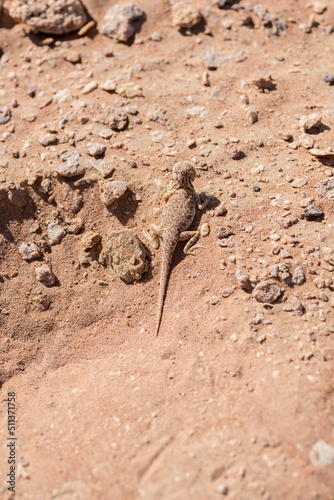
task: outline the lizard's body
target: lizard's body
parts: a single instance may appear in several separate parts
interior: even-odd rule
[[[196,206],[203,209],[200,199],[193,187],[192,182],[196,175],[194,167],[188,162],[175,164],[173,171],[173,180],[168,191],[164,197],[166,204],[163,210],[161,227],[152,225],[149,231],[144,232],[155,248],[159,248],[159,237],[163,240],[162,253],[162,261],[160,277],[160,286],[158,304],[156,335],[158,335],[162,315],[164,299],[166,291],[169,272],[174,251],[179,240],[189,240],[184,249],[185,254],[192,253],[195,248],[194,244],[199,239],[199,231],[187,231],[193,221],[196,211]]]

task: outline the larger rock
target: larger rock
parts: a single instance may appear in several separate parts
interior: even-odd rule
[[[128,282],[130,282],[141,279],[143,273],[148,270],[148,263],[146,257],[146,251],[141,241],[133,230],[121,230],[109,234],[103,249],[102,256],[107,264],[110,264],[119,277]]]
[[[299,126],[306,131],[317,127],[321,124],[322,116],[317,113],[313,113],[308,116],[303,116],[301,117],[299,122]]]
[[[264,303],[274,303],[278,298],[281,294],[281,290],[274,282],[270,281],[264,281],[257,284],[252,293],[253,297],[258,301]]]
[[[127,190],[127,184],[123,181],[117,180],[112,181],[108,181],[104,183],[101,187],[102,192],[101,195],[101,201],[107,206],[112,204],[123,196]]]
[[[181,29],[190,29],[199,24],[203,19],[201,14],[195,6],[189,2],[181,1],[182,2],[175,3],[172,8],[172,15],[173,25]]]
[[[81,175],[84,173],[85,169],[82,163],[82,159],[81,155],[78,150],[62,154],[61,158],[64,163],[60,165],[56,168],[56,172],[63,177],[69,178]]]
[[[12,0],[8,5],[9,15],[17,22],[23,22],[35,28],[39,31],[45,33],[59,35],[73,31],[77,31],[86,23],[87,17],[85,10],[80,0]]]
[[[6,124],[9,120],[10,122],[11,116],[12,116],[11,111],[8,106],[4,106],[1,110],[0,108],[0,124]]]
[[[323,440],[318,440],[312,448],[309,456],[311,463],[315,466],[330,466],[334,464],[334,447],[330,445]]]
[[[101,29],[101,33],[120,42],[126,42],[134,36],[137,31],[139,31],[140,23],[144,22],[146,18],[146,14],[143,10],[131,3],[124,5],[115,5],[113,8],[109,9],[104,19]]]
[[[334,178],[332,177],[333,178],[326,179],[320,182],[317,187],[316,190],[319,196],[327,198],[331,200],[332,201],[334,201]]]

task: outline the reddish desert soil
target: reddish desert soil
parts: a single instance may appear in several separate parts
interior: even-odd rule
[[[309,1],[262,0],[269,11],[287,22],[286,36],[268,36],[253,13],[255,27],[243,26],[236,10],[220,10],[208,0],[193,1],[205,16],[208,32],[182,34],[172,25],[170,2],[137,0],[148,16],[132,45],[116,43],[94,30],[83,38],[73,34],[56,38],[50,49],[40,45],[47,35],[36,34],[21,24],[0,28],[0,44],[7,58],[1,63],[0,104],[11,108],[12,120],[0,127],[0,211],[0,328],[1,426],[0,497],[6,499],[209,499],[334,500],[334,459],[324,466],[313,447],[320,440],[334,447],[333,362],[334,308],[333,266],[327,263],[334,258],[334,201],[318,196],[315,185],[332,175],[334,162],[328,157],[319,160],[300,144],[300,116],[320,113],[322,125],[308,134],[319,149],[334,146],[334,88],[323,80],[324,71],[334,72],[334,34],[327,28],[334,24],[333,2],[322,14],[316,14],[309,34],[299,27],[308,23],[314,7]],[[196,191],[215,194],[208,208],[197,215],[192,228],[208,221],[211,231],[194,256],[184,256],[181,242],[174,255],[159,337],[154,337],[161,260],[159,251],[147,251],[151,269],[131,285],[121,280],[112,269],[96,262],[80,265],[81,240],[87,230],[101,234],[103,243],[109,231],[134,228],[145,245],[142,229],[160,221],[163,195],[171,178],[174,162],[191,160],[203,167],[194,183]],[[78,150],[88,163],[87,140],[107,145],[105,157],[115,165],[111,179],[124,180],[130,189],[114,211],[100,201],[101,174],[89,167],[81,183],[55,176],[62,152]],[[263,304],[239,287],[235,272],[243,266],[254,285],[268,278],[275,263],[282,267],[274,281],[284,292],[274,304]],[[16,494],[7,491],[7,392],[16,393],[17,442]],[[137,106],[138,115],[129,114],[129,127],[106,140],[98,134],[108,127],[100,122],[111,108],[125,110],[127,106]],[[77,216],[85,222],[80,234],[67,234],[57,245],[49,245],[47,225],[57,220],[62,225]],[[101,89],[107,79],[141,85],[142,97],[127,98]],[[46,261],[57,278],[56,286],[48,288],[35,279],[35,268]],[[232,58],[214,71],[206,69],[201,54],[210,49]],[[22,242],[35,242],[42,252],[41,258],[26,263],[17,250]],[[116,2],[83,2],[99,27],[107,9]],[[301,219],[305,197],[324,212],[323,220]],[[261,92],[252,82],[263,75],[272,77],[277,89]],[[37,139],[54,129],[59,143],[43,147]],[[58,104],[53,95],[62,89],[69,88],[74,101]],[[307,282],[298,287],[290,281],[297,266],[304,270]],[[216,236],[220,227],[228,228],[234,233],[221,247]],[[63,57],[73,49],[81,54],[81,63],[74,65]],[[213,208],[224,201],[228,214],[215,217]],[[227,151],[232,143],[244,153],[234,160]],[[99,88],[82,95],[83,85],[95,80]],[[246,111],[249,106],[258,113],[258,121],[252,125]],[[7,196],[11,192],[25,198],[20,207]],[[38,187],[48,178],[49,193],[41,193]],[[72,118],[61,128],[60,120],[69,112]],[[29,97],[27,85],[36,86],[35,97]],[[208,71],[210,86],[203,85],[203,72]],[[196,117],[188,111],[196,106],[202,108]],[[234,20],[229,30],[221,24],[227,19]],[[149,38],[157,31],[161,34],[160,42]],[[295,224],[284,228],[284,221],[295,218]],[[154,108],[159,122],[149,119]],[[293,136],[289,141],[282,140],[282,133]],[[240,63],[232,59],[243,51]],[[113,58],[104,54],[110,48]]]

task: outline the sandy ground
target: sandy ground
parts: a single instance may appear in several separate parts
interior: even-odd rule
[[[9,106],[13,118],[0,127],[0,334],[1,426],[0,497],[6,499],[215,499],[330,500],[334,498],[334,417],[333,394],[334,274],[333,201],[318,195],[317,183],[334,177],[331,156],[315,157],[305,146],[305,137],[321,150],[333,146],[334,88],[322,79],[324,72],[333,72],[334,35],[327,26],[334,26],[334,7],[330,1],[322,14],[314,13],[314,5],[306,1],[262,1],[272,14],[288,22],[285,36],[269,35],[253,12],[254,25],[241,25],[238,11],[219,9],[207,0],[192,2],[204,13],[207,28],[196,33],[181,33],[172,25],[170,2],[137,1],[148,17],[131,45],[118,43],[93,30],[81,38],[75,34],[57,37],[49,48],[41,45],[47,35],[37,34],[21,24],[0,28],[0,46],[4,53],[0,66],[0,107]],[[109,231],[134,228],[145,245],[142,229],[160,221],[163,194],[172,175],[173,164],[186,159],[201,167],[193,184],[199,193],[215,193],[208,209],[197,213],[192,229],[209,222],[210,232],[194,256],[184,256],[182,242],[175,251],[159,338],[154,337],[161,260],[159,251],[147,250],[150,267],[140,280],[129,284],[121,280],[110,267],[82,260],[82,239],[89,230],[102,235],[102,246]],[[100,198],[103,177],[91,165],[87,147],[91,141],[108,146],[104,156],[115,168],[108,178],[127,182],[128,191],[115,208],[105,207]],[[7,491],[8,455],[7,392],[16,392],[16,494]],[[257,302],[250,290],[241,289],[235,272],[245,270],[252,286],[269,279],[282,289],[280,297],[272,304]],[[86,162],[86,175],[68,180],[54,174],[63,153],[78,150]],[[103,123],[111,109],[128,113],[129,127],[105,139],[98,134],[110,128]],[[49,244],[48,225],[54,221],[66,229],[70,221],[81,219],[84,225],[78,234],[67,233],[58,244]],[[134,98],[102,90],[106,80],[140,86],[142,95]],[[36,279],[35,268],[47,262],[57,279],[55,286],[47,287]],[[112,2],[84,2],[99,27]],[[23,241],[37,244],[42,256],[27,263],[18,252]],[[321,114],[321,125],[305,132],[299,127],[302,115]],[[227,57],[215,71],[205,68],[205,53],[217,53]],[[324,214],[314,221],[301,218],[302,210],[311,203]],[[271,75],[276,88],[263,92],[252,82]],[[298,286],[292,279],[297,267],[305,273],[305,282]],[[66,88],[71,95],[69,102],[58,102],[56,93]],[[43,147],[40,137],[54,132],[55,143]],[[228,213],[218,217],[212,210],[223,201]],[[82,61],[74,64],[66,60],[73,51],[79,52]],[[222,227],[234,233],[223,240],[216,236]],[[82,89],[94,80],[98,87],[87,94]],[[231,158],[231,145],[243,152],[238,159]],[[257,123],[251,123],[251,113],[259,114]]]

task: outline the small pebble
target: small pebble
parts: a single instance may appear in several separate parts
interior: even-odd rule
[[[224,203],[222,202],[212,211],[212,215],[215,216],[222,216],[226,214],[227,212],[227,210]]]
[[[327,83],[330,83],[328,84],[333,85],[334,83],[334,74],[329,72],[325,72],[323,76],[323,80]]]
[[[55,276],[48,265],[46,263],[35,269],[35,273],[37,280],[41,282],[46,286],[51,286],[55,285],[56,281],[56,277]]]
[[[96,157],[100,156],[104,154],[107,148],[105,145],[97,143],[89,143],[87,147],[87,148],[89,155]]]
[[[22,258],[27,261],[32,261],[30,260],[36,259],[40,257],[40,252],[36,244],[32,243],[22,243],[19,248],[19,252]]]
[[[38,142],[44,146],[49,146],[47,145],[53,144],[57,141],[57,137],[55,134],[51,133],[47,133],[39,137]]]
[[[60,242],[65,235],[66,233],[64,229],[57,223],[53,222],[48,225],[48,237],[51,245],[54,245]]]
[[[117,180],[112,181],[108,181],[101,186],[102,193],[101,194],[101,201],[107,206],[112,204],[123,196],[127,190],[127,184],[123,181]]]
[[[98,85],[96,81],[92,81],[85,85],[81,92],[84,96],[85,95],[89,93],[98,88]]]
[[[301,215],[301,218],[304,219],[309,220],[313,220],[318,219],[318,218],[323,216],[324,214],[324,212],[320,209],[316,208],[315,206],[311,204],[304,209]]]

